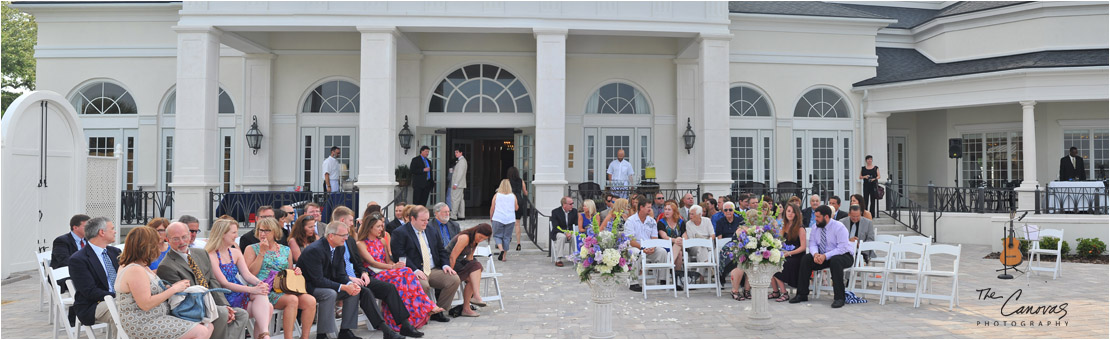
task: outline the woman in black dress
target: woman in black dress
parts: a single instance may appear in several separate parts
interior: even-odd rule
[[[783,253],[785,260],[782,271],[778,272],[773,275],[772,286],[773,292],[768,296],[769,300],[773,298],[780,302],[789,300],[790,298],[786,289],[786,285],[797,288],[799,269],[800,263],[806,252],[806,231],[802,226],[802,217],[800,213],[800,207],[796,204],[788,204],[784,211],[783,226],[784,244],[795,246],[795,249]]]
[[[521,248],[520,242],[521,240],[521,220],[527,210],[527,206],[523,197],[528,195],[526,187],[518,169],[515,166],[508,169],[507,178],[509,180],[513,193],[516,197],[520,209],[516,210],[515,236],[517,243],[516,250],[520,252]]]
[[[483,267],[481,263],[474,260],[475,249],[479,243],[486,241],[492,234],[492,228],[490,224],[482,223],[474,227],[461,232],[450,241],[446,248],[450,251],[449,264],[457,273],[459,277],[466,285],[463,289],[463,306],[468,306],[472,304],[482,307],[487,306],[481,299],[479,288]],[[476,317],[480,315],[469,308],[462,308],[461,316]]]
[[[873,216],[877,216],[877,200],[874,196],[880,177],[878,166],[873,165],[873,159],[871,155],[865,156],[866,165],[861,168],[860,179],[864,180],[863,192],[864,198],[863,206],[864,210],[870,211]]]

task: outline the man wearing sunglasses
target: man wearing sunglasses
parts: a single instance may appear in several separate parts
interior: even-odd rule
[[[653,216],[659,217],[663,212],[664,208],[665,198],[662,193],[654,193],[654,199],[652,203]]]
[[[190,241],[189,248],[203,248],[206,244],[202,241],[199,245],[196,241],[196,239],[201,230],[199,224],[199,220],[194,217],[190,215],[182,215],[177,221],[187,225],[188,230],[190,234]]]

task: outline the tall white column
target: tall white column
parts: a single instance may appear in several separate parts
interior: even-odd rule
[[[240,130],[245,134],[250,129],[253,122],[253,118],[257,118],[258,129],[262,134],[261,148],[256,153],[248,147],[244,149],[253,151],[245,153],[245,163],[242,167],[243,173],[240,182],[245,189],[256,191],[265,191],[270,189],[271,181],[270,170],[272,166],[281,166],[270,163],[271,155],[277,144],[273,142],[276,134],[271,124],[271,115],[270,104],[271,95],[272,63],[274,56],[270,54],[247,54],[244,61],[244,106],[243,123]]]
[[[676,162],[676,187],[681,188],[692,188],[698,184],[699,153],[695,152],[699,143],[705,143],[705,137],[700,135],[700,117],[696,117],[696,91],[698,83],[698,65],[696,59],[675,59],[676,69],[676,122],[675,127],[680,147],[676,148],[675,158]],[[696,137],[694,149],[686,150],[682,137],[686,130],[688,118]]]
[[[873,158],[873,164],[879,167],[880,175],[880,184],[885,183],[890,177],[890,167],[887,153],[888,133],[888,119],[891,113],[881,112],[868,112],[864,114],[867,135],[866,155],[860,155],[860,160],[863,161],[863,157],[870,154]],[[862,192],[861,181],[857,179],[859,175],[858,170],[850,169],[849,173],[852,177],[853,188],[850,192]],[[881,208],[885,208],[885,200],[879,200],[878,203]]]
[[[360,83],[360,107],[358,148],[359,156],[358,186],[360,204],[375,201],[385,205],[392,201],[396,184],[393,171],[397,163],[396,152],[398,147],[397,132],[400,128],[397,123],[397,37],[399,33],[395,27],[361,27],[357,27],[361,34]]]
[[[730,172],[729,142],[729,43],[732,35],[703,35],[699,37],[700,42],[698,63],[699,87],[695,102],[700,114],[695,114],[695,120],[700,128],[696,130],[697,140],[695,147],[698,151],[699,167],[699,182],[702,186],[702,192],[709,192],[717,196],[729,193],[732,184]]]
[[[1015,189],[1018,191],[1018,210],[1031,210],[1035,208],[1035,191],[1038,185],[1036,168],[1037,162],[1035,128],[1036,130],[1034,111],[1035,101],[1022,101],[1018,103],[1022,106],[1022,125],[1023,181],[1019,188]]]
[[[175,27],[178,39],[177,52],[177,78],[175,139],[190,147],[175,148],[175,171],[172,186],[175,192],[175,215],[192,215],[200,220],[203,227],[208,225],[208,190],[215,189],[218,183],[218,160],[219,150],[217,124],[220,36],[223,32],[211,27]]]
[[[545,213],[559,206],[559,200],[565,193],[567,182],[565,178],[566,146],[566,47],[567,29],[537,29],[533,30],[536,40],[536,97],[535,113],[536,117],[535,152],[535,179],[533,183],[535,190],[535,200],[536,208]],[[546,229],[542,229],[537,232],[538,244],[547,244],[548,233]]]

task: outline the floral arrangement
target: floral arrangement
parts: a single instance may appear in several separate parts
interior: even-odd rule
[[[734,240],[726,243],[721,253],[721,263],[735,262],[739,266],[746,269],[761,264],[767,264],[779,266],[786,260],[782,253],[796,248],[791,245],[784,245],[782,235],[781,224],[778,220],[778,211],[765,212],[763,208],[772,203],[760,200],[758,208],[748,210],[744,214],[745,225],[740,227]]]
[[[576,264],[576,269],[582,283],[590,280],[592,275],[597,274],[604,276],[612,277],[620,273],[630,272],[633,262],[638,258],[630,252],[631,247],[630,243],[631,238],[618,231],[623,224],[623,220],[618,211],[615,215],[613,222],[605,227],[600,227],[600,216],[595,214],[591,224],[584,233],[559,228],[560,232],[574,234],[581,242],[581,246],[577,253],[568,255],[569,259]]]

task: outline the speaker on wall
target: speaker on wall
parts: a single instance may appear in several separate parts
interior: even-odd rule
[[[950,138],[948,142],[949,147],[948,148],[948,152],[949,158],[956,159],[962,158],[962,138]]]

